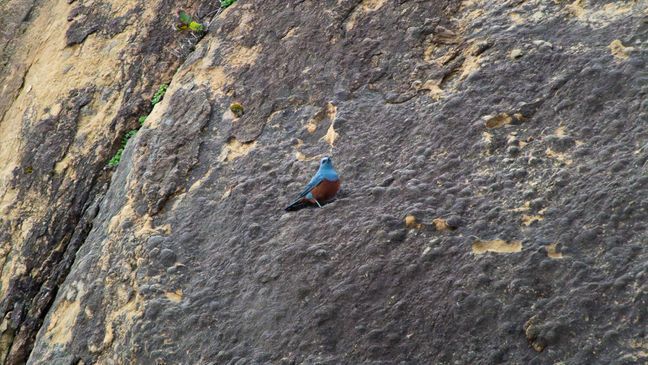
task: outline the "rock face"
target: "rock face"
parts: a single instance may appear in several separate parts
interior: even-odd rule
[[[216,1],[187,1],[182,8],[210,25],[205,35],[173,30],[178,4],[170,0],[132,1],[11,0],[0,3],[0,211],[0,360],[7,364],[509,364],[633,364],[647,361],[648,122],[647,27],[648,4],[643,1],[425,1],[419,0],[263,1],[241,0],[221,13]],[[322,155],[331,155],[344,184],[337,200],[321,208],[288,213],[282,209],[309,179]],[[106,167],[127,130],[138,128],[137,117],[151,113],[127,145],[117,168]],[[160,84],[169,82],[169,90],[151,111],[150,98]],[[243,114],[230,111],[232,103],[241,103]]]

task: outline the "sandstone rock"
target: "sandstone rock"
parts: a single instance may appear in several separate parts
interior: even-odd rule
[[[645,6],[642,2],[526,2],[398,1],[278,2],[241,0],[220,12],[216,1],[188,1],[182,8],[210,26],[206,35],[173,31],[178,3],[168,0],[44,1],[14,0],[0,4],[0,336],[0,362],[9,364],[198,363],[390,363],[629,363],[645,360],[644,314],[646,203],[646,128],[643,96],[646,55],[639,43]],[[322,155],[332,155],[344,185],[337,200],[322,207],[285,214],[282,208],[307,181]],[[148,114],[145,123],[126,144],[117,168],[106,167],[129,130],[139,128],[138,118]],[[170,83],[163,100],[151,110],[150,96],[163,84]],[[235,102],[245,107],[238,117],[229,108]]]

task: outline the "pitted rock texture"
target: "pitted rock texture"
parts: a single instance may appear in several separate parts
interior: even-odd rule
[[[87,149],[74,166],[95,166],[95,170],[71,170],[110,185],[97,191],[72,185],[63,197],[51,193],[52,179],[14,176],[9,189],[24,206],[32,194],[49,197],[52,214],[64,215],[59,203],[80,195],[84,208],[51,241],[50,246],[16,238],[25,232],[40,237],[34,227],[3,219],[3,247],[21,247],[22,261],[9,260],[3,271],[3,293],[7,267],[11,284],[30,275],[20,265],[63,242],[75,255],[64,263],[72,264],[43,322],[27,362],[35,364],[501,364],[633,364],[646,362],[648,201],[647,4],[641,1],[361,1],[239,1],[210,21],[208,33],[200,39],[174,74],[167,94],[127,146],[120,165],[110,177],[96,163],[111,156]],[[17,139],[32,143],[20,161],[43,161],[38,167],[62,157],[78,117],[102,89],[93,83],[76,85],[56,114],[59,119],[26,124]],[[321,208],[285,213],[282,208],[305,185],[322,155],[331,155],[344,184],[337,200]],[[76,13],[99,17],[92,27],[60,33],[62,49],[82,48],[97,38],[110,39],[135,27],[121,10],[108,22],[106,9],[88,5]],[[149,36],[172,23],[173,5],[162,3],[156,8],[161,17],[142,19]],[[135,55],[153,56],[173,47],[150,48],[143,38],[134,39]],[[4,323],[22,323],[7,306]],[[59,226],[54,219],[42,221],[42,233]],[[238,118],[229,109],[237,101],[245,112]],[[21,328],[3,324],[11,339]],[[63,132],[40,138],[39,128]],[[196,2],[195,8],[207,9],[207,2]],[[181,35],[168,33],[165,42]]]
[[[159,25],[173,22],[174,1],[43,1],[13,0],[0,3],[0,175],[0,363],[21,364],[27,361],[36,336],[55,297],[91,227],[99,203],[109,184],[110,174],[105,164],[115,152],[125,131],[138,126],[138,117],[150,110],[150,97],[159,84],[168,81],[199,39]],[[187,7],[203,13],[213,9],[214,5],[189,2]],[[85,26],[96,27],[93,32],[83,31]]]

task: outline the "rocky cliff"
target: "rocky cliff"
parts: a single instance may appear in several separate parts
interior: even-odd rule
[[[635,364],[648,362],[648,233],[648,5],[646,1],[575,0],[435,1],[409,0],[268,1],[240,0],[223,11],[216,0],[0,0],[0,362],[9,364]],[[309,179],[323,155],[331,155],[344,184],[337,200],[320,208],[287,213],[282,209]],[[180,8],[207,26],[205,32],[179,31],[173,28]],[[244,113],[230,111],[232,103],[240,103]]]

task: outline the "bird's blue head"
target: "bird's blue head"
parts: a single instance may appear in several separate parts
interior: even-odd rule
[[[326,156],[320,160],[320,164],[318,172],[318,176],[319,175],[329,180],[330,180],[334,181],[338,179],[338,175],[333,166],[332,160],[330,157]]]
[[[320,168],[331,168],[333,167],[332,160],[330,157],[326,156],[327,157],[323,157],[320,162]]]

